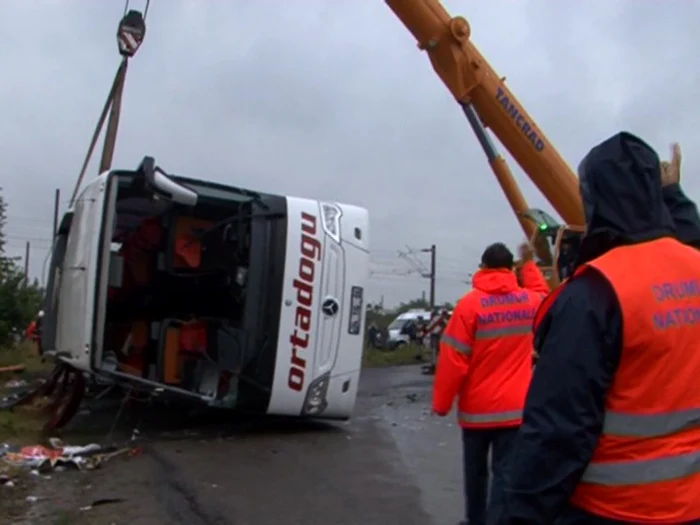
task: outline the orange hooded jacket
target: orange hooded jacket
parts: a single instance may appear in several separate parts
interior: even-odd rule
[[[442,336],[433,391],[433,411],[442,415],[447,414],[458,396],[458,422],[464,428],[496,428],[520,425],[527,390],[532,376],[532,359],[533,345],[532,324],[535,313],[542,300],[550,291],[547,283],[534,262],[528,261],[521,267],[521,277],[524,287],[519,287],[515,273],[508,270],[481,269],[473,276],[473,289],[460,300]]]

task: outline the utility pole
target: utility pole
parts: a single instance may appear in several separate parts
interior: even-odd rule
[[[61,190],[56,187],[56,194],[53,201],[53,235],[55,239],[58,234],[58,209],[60,205],[61,199]]]
[[[30,246],[30,242],[28,241],[27,240],[25,248],[24,269],[24,287],[27,287],[28,283],[29,275],[29,264]]]
[[[430,266],[430,272],[427,276],[430,280],[430,308],[431,324],[434,317],[436,296],[435,295],[436,269],[436,245],[434,244],[428,249],[422,249],[421,252],[426,253],[430,253],[431,257]],[[432,375],[435,373],[437,358],[437,346],[439,343],[431,337],[431,341],[430,345],[431,353],[431,362],[422,368],[422,372],[428,375]]]
[[[54,213],[53,222],[53,237],[55,240],[58,230],[58,220],[60,201],[60,190],[58,187],[55,191]]]
[[[431,255],[430,272],[428,276],[430,280],[430,292],[429,297],[430,307],[431,313],[435,307],[435,292],[436,270],[436,245],[434,244],[428,249],[422,249],[421,252],[426,253],[430,253]]]

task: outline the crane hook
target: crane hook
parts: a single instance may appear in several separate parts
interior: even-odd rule
[[[150,0],[147,0],[143,15],[144,20],[145,20],[147,16],[150,3]],[[125,0],[124,14],[125,16],[128,11],[130,1],[129,0]]]
[[[125,1],[125,13],[119,24],[117,34],[117,41],[120,55],[126,58],[133,57],[141,45],[145,36],[146,29],[145,20],[151,0],[147,0],[146,6],[143,15],[140,11],[134,10],[129,10],[129,1]]]

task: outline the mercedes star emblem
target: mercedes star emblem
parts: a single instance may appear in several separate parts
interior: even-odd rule
[[[339,310],[339,305],[336,299],[332,298],[326,298],[322,305],[322,310],[325,315],[329,316],[333,316],[337,314]]]

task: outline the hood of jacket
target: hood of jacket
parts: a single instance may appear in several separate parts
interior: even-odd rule
[[[580,249],[578,265],[601,255],[614,247],[646,241],[674,234],[673,220],[663,200],[660,172],[660,161],[656,152],[641,139],[627,132],[621,132],[594,147],[580,163],[578,171],[586,223],[586,232]]]
[[[472,276],[472,285],[474,289],[490,294],[504,294],[512,292],[519,288],[516,275],[512,271],[504,269],[480,269]]]

